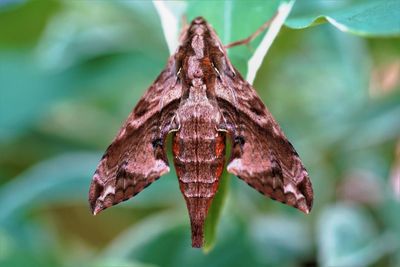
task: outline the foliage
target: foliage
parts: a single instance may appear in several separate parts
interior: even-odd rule
[[[133,199],[94,217],[88,212],[87,193],[91,176],[103,151],[146,88],[163,68],[169,54],[164,37],[161,21],[153,3],[146,1],[37,1],[0,1],[0,175],[0,266],[289,266],[400,266],[400,206],[395,185],[400,182],[400,34],[398,1],[297,1],[266,56],[254,82],[255,87],[298,151],[309,171],[315,191],[315,205],[310,215],[305,215],[291,208],[267,199],[235,177],[223,177],[224,182],[207,221],[207,253],[191,248],[189,221],[184,201],[180,194],[174,170]],[[167,4],[179,22],[182,13],[190,19],[201,14],[213,25],[224,43],[246,38],[274,14],[281,5],[293,1],[191,1]],[[266,34],[262,34],[247,46],[234,47],[228,51],[233,63],[246,75],[249,59],[262,44]]]
[[[290,27],[296,29],[306,28],[312,25],[316,25],[327,21],[340,30],[358,35],[369,36],[399,36],[400,30],[398,16],[399,14],[400,2],[396,0],[379,1],[369,0],[352,0],[348,1],[303,1],[298,3],[295,7],[290,17],[285,24]]]

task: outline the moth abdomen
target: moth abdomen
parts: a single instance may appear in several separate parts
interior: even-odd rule
[[[225,133],[216,131],[215,123],[208,117],[204,118],[200,121],[195,116],[191,116],[189,121],[183,119],[181,129],[173,135],[173,148],[174,162],[178,178],[181,191],[185,199],[190,217],[192,233],[192,247],[201,247],[203,243],[203,230],[209,207],[217,191],[220,177],[222,173],[225,161]]]
[[[197,248],[202,247],[203,243],[204,234],[204,224],[212,198],[196,197],[186,198],[185,199],[189,213],[190,219],[191,228],[192,236],[192,246]]]

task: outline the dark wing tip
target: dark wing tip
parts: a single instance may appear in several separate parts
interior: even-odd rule
[[[105,209],[101,206],[103,205],[97,205],[93,207],[92,208],[92,214],[95,215],[96,215],[103,210]]]
[[[297,186],[298,189],[304,197],[303,201],[299,202],[297,207],[302,211],[307,214],[311,211],[313,204],[313,190],[311,182],[307,172],[307,176],[306,174],[301,181]]]
[[[311,211],[312,206],[309,206],[305,203],[307,202],[301,201],[299,201],[295,207],[306,214],[309,214]],[[302,200],[304,200],[303,198]]]
[[[89,191],[89,204],[93,215],[95,215],[103,209],[98,201],[97,201],[99,197],[103,191],[104,190],[104,186],[98,182],[96,178],[96,173],[91,183]]]

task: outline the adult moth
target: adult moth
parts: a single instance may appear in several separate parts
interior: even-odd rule
[[[219,179],[222,173],[225,161],[225,141],[228,134],[232,148],[227,170],[240,178],[264,195],[297,208],[306,213],[311,210],[313,198],[313,190],[308,174],[295,150],[282,131],[251,85],[244,80],[240,74],[232,65],[221,42],[212,28],[202,17],[195,18],[180,37],[181,43],[175,54],[170,57],[166,67],[140,100],[103,156],[93,177],[89,193],[89,203],[94,214],[132,197],[170,170],[165,150],[166,135],[172,132],[174,163],[179,181],[180,188],[186,202],[190,218],[192,235],[192,247],[201,247],[203,243],[203,226],[211,203],[218,189]]]

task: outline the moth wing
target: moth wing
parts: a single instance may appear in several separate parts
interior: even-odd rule
[[[225,126],[232,138],[232,146],[231,159],[227,167],[227,171],[237,176],[261,193],[271,198],[297,208],[306,213],[312,209],[313,191],[309,176],[293,146],[288,140],[273,117],[250,84],[243,80],[239,74],[233,78],[224,79],[217,84],[216,89],[217,100],[225,121]]]
[[[169,171],[168,162],[164,148],[165,138],[169,130],[171,130],[174,113],[178,106],[181,95],[181,86],[174,74],[174,59],[170,58],[167,67],[145,93],[136,106],[103,156],[93,176],[89,192],[89,202],[93,213],[96,214],[102,210],[134,196],[161,176]]]

